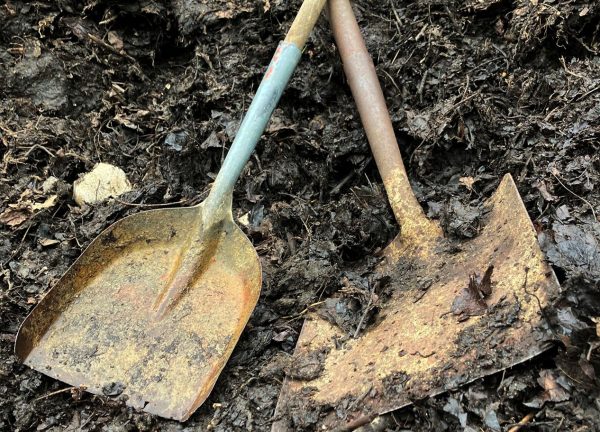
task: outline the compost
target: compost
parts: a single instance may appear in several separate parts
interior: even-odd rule
[[[283,37],[301,2],[288,0],[189,0],[116,2],[104,0],[29,2],[11,0],[0,7],[0,431],[131,431],[270,430],[284,376],[309,377],[320,374],[320,357],[294,358],[292,354],[305,314],[315,310],[351,333],[375,324],[393,285],[371,277],[379,253],[398,232],[344,76],[326,17],[322,16],[306,47],[303,58],[234,192],[234,218],[253,242],[261,260],[264,280],[259,304],[207,402],[184,425],[126,407],[118,384],[96,397],[22,366],[13,353],[15,334],[27,314],[101,230],[125,216],[148,209],[197,204],[204,199],[279,40]],[[596,371],[600,369],[600,182],[600,4],[590,0],[458,0],[376,1],[356,0],[354,8],[381,81],[413,188],[428,216],[440,221],[448,237],[465,240],[477,236],[487,217],[482,203],[493,194],[505,172],[513,174],[543,250],[561,282],[562,292],[551,307],[540,310],[556,338],[549,351],[521,365],[435,397],[422,400],[378,420],[370,430],[504,431],[523,421],[522,430],[594,431],[600,423],[600,395]],[[79,206],[73,198],[73,183],[101,162],[123,169],[131,186],[130,192],[92,204]],[[321,412],[307,409],[295,420],[298,429],[312,430]],[[406,376],[389,381],[389,391],[401,391]],[[334,413],[344,419],[344,405]]]

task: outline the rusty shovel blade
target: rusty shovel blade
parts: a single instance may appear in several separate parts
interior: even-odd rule
[[[304,0],[284,41],[280,43],[251,103],[206,200],[194,207],[143,212],[119,221],[100,234],[61,279],[32,311],[20,328],[15,345],[15,352],[24,363],[45,374],[93,393],[111,396],[122,395],[128,404],[160,416],[185,421],[208,396],[234,348],[258,300],[261,286],[261,271],[259,259],[250,241],[232,220],[232,195],[234,186],[268,122],[275,107],[301,56],[303,47],[323,8],[326,0]]]
[[[202,206],[185,208],[153,210],[136,214],[115,223],[98,236],[55,286],[49,291],[24,322],[17,337],[16,352],[24,363],[45,374],[75,386],[83,386],[88,392],[113,396],[122,394],[129,405],[165,417],[183,421],[207,398],[243,330],[258,299],[261,285],[261,271],[258,257],[250,242],[230,218],[213,234],[195,236],[191,229],[202,220]],[[182,267],[183,258],[190,262],[190,256],[196,257],[193,269]]]
[[[445,238],[439,224],[427,218],[411,190],[374,66],[365,45],[348,0],[329,0],[329,16],[347,77],[394,214],[400,225],[400,234],[384,251],[384,260],[376,270],[381,279],[387,281],[374,322],[355,338],[315,313],[306,320],[297,343],[293,365],[312,365],[315,372],[307,376],[291,370],[283,386],[273,425],[273,431],[297,430],[305,427],[314,430],[351,430],[377,416],[405,406],[416,400],[441,393],[524,361],[546,350],[552,335],[544,319],[543,310],[559,292],[558,281],[541,252],[534,229],[511,175],[505,175],[496,191],[486,204],[483,225],[477,237],[468,241],[455,241]]]
[[[287,378],[280,398],[274,431],[296,430],[306,422],[307,413],[318,413],[317,430],[342,429],[346,425],[400,408],[425,397],[435,395],[522,362],[546,350],[550,337],[541,310],[559,290],[555,275],[545,261],[530,221],[511,176],[507,174],[487,206],[488,213],[486,225],[475,239],[459,244],[446,241],[436,225],[432,224],[430,233],[406,242],[400,234],[384,251],[385,259],[377,272],[391,280],[386,290],[391,296],[382,306],[375,323],[355,340],[334,325],[314,314],[305,322],[295,351],[296,365],[315,358],[322,362],[320,375],[311,381]],[[491,293],[484,298],[474,298],[469,291],[469,278],[476,273],[482,277],[493,264]]]

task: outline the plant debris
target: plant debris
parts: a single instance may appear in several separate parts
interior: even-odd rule
[[[466,319],[470,316],[482,315],[488,308],[485,298],[491,295],[492,291],[492,275],[494,267],[490,265],[483,275],[473,274],[469,276],[469,282],[467,287],[460,291],[460,292],[453,302],[451,308],[451,312],[455,315],[460,315],[461,319]]]
[[[341,321],[349,338],[375,324],[378,313],[384,312],[387,286],[369,280],[370,258],[393,240],[398,231],[345,80],[326,18],[321,19],[306,47],[303,58],[235,191],[236,220],[248,214],[245,230],[259,252],[264,276],[261,298],[247,328],[206,404],[184,426],[127,408],[117,399],[93,397],[85,392],[75,401],[67,391],[39,400],[65,386],[19,364],[13,353],[13,339],[23,318],[97,234],[119,218],[159,205],[199,204],[206,195],[269,60],[301,0],[134,1],[72,0],[36,2],[9,0],[0,7],[0,225],[0,430],[162,430],[269,431],[283,377],[307,310],[332,298],[354,312]],[[595,317],[600,317],[599,221],[600,209],[600,3],[589,0],[515,0],[426,0],[367,2],[352,2],[381,80],[413,189],[429,215],[439,219],[447,234],[458,239],[475,237],[486,216],[480,204],[494,192],[503,174],[512,174],[549,260],[561,281],[562,297],[542,313],[559,341],[554,349],[527,363],[395,412],[379,422],[392,430],[433,431],[510,429],[533,412],[536,430],[595,430],[600,422],[598,383],[589,376],[600,369]],[[123,168],[135,191],[82,208],[73,200],[71,185],[100,161]],[[310,430],[322,413],[318,407],[299,407],[295,420],[299,430]],[[490,343],[494,342],[494,326],[509,325],[515,312],[505,307],[500,319],[489,322]],[[478,307],[485,294],[465,288],[466,304]],[[341,295],[343,274],[358,291]],[[537,383],[543,370],[549,387]],[[523,405],[536,399],[540,409]]]

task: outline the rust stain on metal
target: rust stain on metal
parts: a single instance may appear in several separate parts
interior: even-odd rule
[[[202,241],[189,228],[200,226],[202,207],[155,210],[134,215],[113,224],[97,238],[32,312],[20,328],[15,350],[24,363],[45,374],[75,386],[84,386],[89,392],[101,394],[115,384],[121,385],[128,404],[151,413],[183,421],[206,399],[231,353],[258,299],[261,285],[260,262],[250,242],[230,218],[219,229],[216,235]],[[193,258],[191,268],[182,268],[182,257],[191,253]]]
[[[393,297],[383,306],[376,323],[357,339],[348,338],[339,328],[315,315],[305,322],[295,354],[299,356],[329,348],[323,370],[315,380],[286,379],[279,415],[285,417],[273,430],[289,430],[286,408],[294,410],[309,393],[310,404],[324,409],[321,424],[327,428],[339,426],[340,421],[331,410],[345,400],[362,399],[341,423],[390,411],[409,404],[414,400],[439,393],[531,358],[546,349],[548,336],[538,302],[544,307],[559,288],[556,278],[544,259],[530,221],[511,177],[507,175],[488,204],[489,210],[488,221],[478,237],[455,248],[439,234],[441,230],[431,222],[430,229],[420,237],[410,237],[406,241],[403,231],[385,250],[385,260],[377,271],[394,279]],[[449,313],[454,300],[469,282],[469,275],[482,272],[494,265],[492,291],[486,299],[488,311],[464,321]],[[432,283],[423,296],[419,285],[426,278]],[[342,348],[336,348],[336,341],[344,341]],[[397,384],[397,376],[403,376],[402,385]]]
[[[445,239],[440,225],[426,217],[411,189],[376,72],[348,0],[329,0],[329,16],[346,75],[391,206],[400,227],[400,234],[384,251],[385,259],[376,272],[390,281],[385,289],[391,296],[380,308],[374,322],[356,339],[349,337],[338,327],[314,314],[305,321],[294,355],[298,358],[309,358],[316,353],[326,353],[319,374],[301,380],[289,374],[284,383],[275,416],[273,431],[298,430],[308,411],[312,420],[318,415],[317,423],[309,426],[315,430],[346,430],[378,415],[406,406],[415,400],[441,393],[524,361],[544,351],[551,336],[540,309],[548,305],[559,291],[558,281],[541,252],[534,229],[511,176],[507,174],[487,204],[486,223],[477,237],[467,242],[455,243]],[[485,300],[475,314],[453,314],[454,301],[469,285],[472,275],[485,273],[493,266],[490,287],[484,286]]]

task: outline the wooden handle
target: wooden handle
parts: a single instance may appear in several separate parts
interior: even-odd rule
[[[326,0],[304,0],[304,1],[293,22],[291,27],[286,36],[285,42],[292,43],[301,51],[302,51],[305,44],[320,15],[325,4]]]

